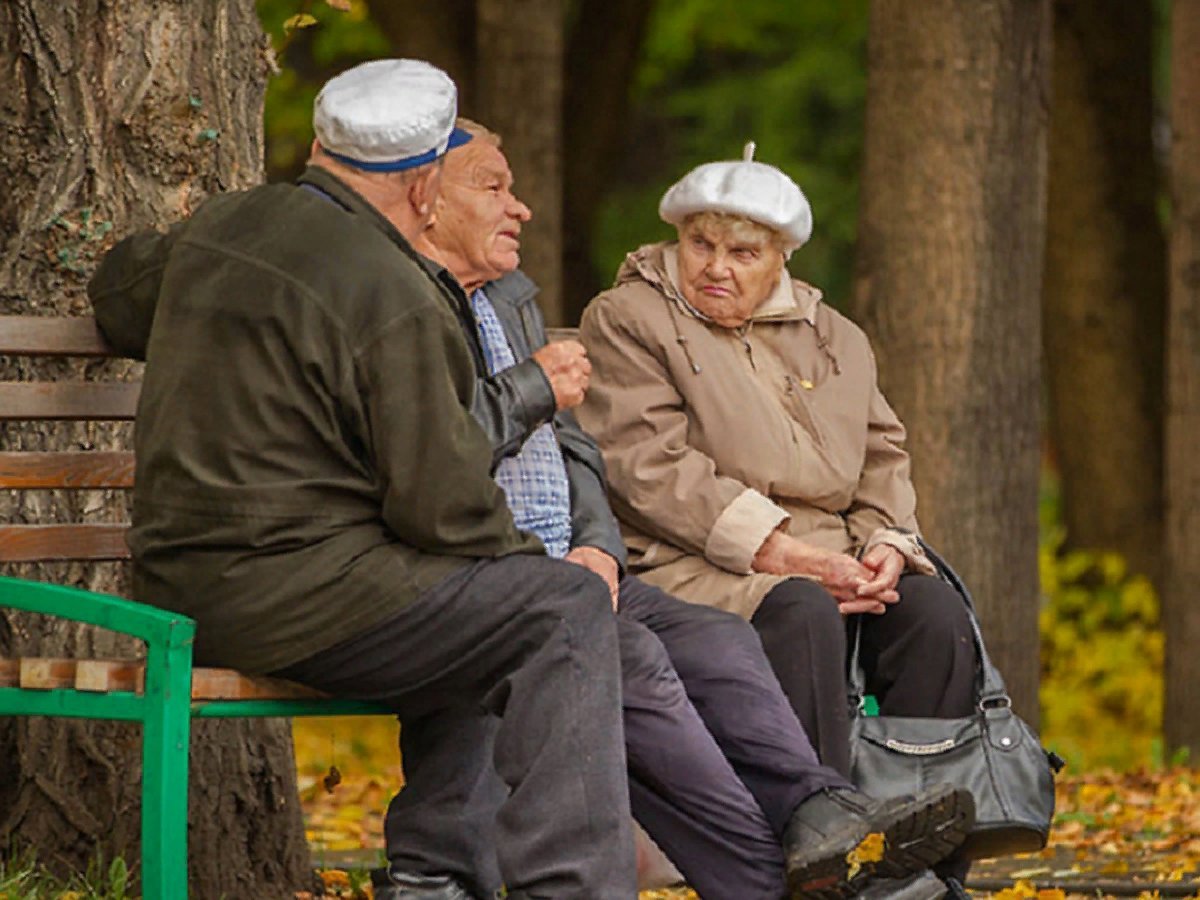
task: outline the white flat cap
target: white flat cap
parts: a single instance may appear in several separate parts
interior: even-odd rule
[[[796,249],[809,239],[812,229],[812,212],[805,195],[792,179],[776,167],[753,160],[754,142],[746,144],[744,160],[706,163],[696,167],[666,191],[659,205],[659,215],[665,222],[678,226],[690,215],[707,210],[741,215],[776,230],[784,236],[788,251]]]
[[[367,171],[400,171],[433,162],[449,149],[470,141],[470,135],[454,126],[457,113],[457,89],[448,74],[424,61],[405,59],[385,59],[362,63],[328,80],[316,97],[313,114],[314,131],[323,148],[340,161]]]

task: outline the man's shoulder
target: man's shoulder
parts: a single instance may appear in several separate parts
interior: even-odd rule
[[[484,285],[484,292],[493,305],[505,305],[516,308],[535,302],[540,289],[536,283],[520,269],[516,269]]]

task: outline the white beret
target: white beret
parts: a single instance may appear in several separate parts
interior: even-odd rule
[[[812,229],[812,212],[805,195],[792,179],[774,166],[753,161],[754,142],[746,144],[744,160],[706,163],[696,167],[667,190],[659,205],[659,215],[665,222],[678,226],[690,215],[707,210],[741,215],[782,233],[788,250],[796,249],[809,239]]]
[[[470,141],[470,135],[455,127],[458,94],[454,82],[445,72],[424,61],[405,59],[385,59],[362,63],[328,80],[315,99],[313,115],[314,132],[323,149],[342,162],[369,171],[400,171],[432,162],[451,148]]]

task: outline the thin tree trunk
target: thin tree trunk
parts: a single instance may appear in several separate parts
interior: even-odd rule
[[[65,315],[90,312],[83,287],[95,263],[116,235],[187,216],[207,194],[249,186],[262,178],[262,92],[267,70],[264,43],[252,0],[210,0],[188,4],[158,0],[134,4],[86,0],[65,5],[54,0],[8,0],[0,5],[0,250],[0,313]],[[61,870],[82,870],[98,851],[134,860],[139,850],[140,736],[135,726],[19,717],[0,721],[0,846],[33,845],[41,861]],[[297,799],[290,735],[285,722],[241,722],[198,726],[193,736],[190,848],[191,897],[289,896],[312,881]],[[57,655],[133,651],[106,632],[0,611],[0,653]],[[0,497],[0,514],[7,519],[46,521],[52,519],[121,520],[126,514],[121,496],[27,493]],[[62,449],[81,446],[128,447],[126,430],[89,426],[5,427],[2,442],[7,449]],[[121,594],[126,583],[118,567],[24,567],[19,573]],[[46,378],[85,373],[120,377],[128,365],[37,364],[10,359],[0,361],[0,378]]]
[[[541,286],[539,299],[549,325],[554,326],[564,323],[562,299],[562,133],[564,0],[477,0],[477,39],[476,92],[480,121],[503,137],[505,153],[514,172],[516,193],[533,209],[533,220],[522,229],[522,268]]]
[[[1037,721],[1038,647],[1037,515],[1040,340],[1038,301],[1041,276],[1050,19],[1048,0],[875,0],[871,7],[866,138],[854,311],[875,343],[883,388],[907,425],[924,532],[960,570],[978,598],[990,649],[1022,714]]]
[[[1053,442],[1059,464],[1063,516],[1069,547],[1122,551],[1134,570],[1157,578],[1161,573],[1162,533],[1162,438],[1163,320],[1166,291],[1166,246],[1157,216],[1158,176],[1152,145],[1152,6],[1148,0],[1055,0],[1054,71],[1050,129],[1047,234],[1043,323]]]
[[[610,183],[614,163],[628,129],[632,86],[650,16],[655,6],[653,0],[581,0],[571,29],[566,64],[564,138],[564,322],[576,324],[585,305],[603,287],[602,278],[611,279],[613,273],[598,275],[592,260],[592,237],[599,206]]]
[[[1200,760],[1200,598],[1200,358],[1200,71],[1195,50],[1200,44],[1200,4],[1192,0],[1175,0],[1172,6],[1171,39],[1171,180],[1172,208],[1166,436],[1166,574],[1163,598],[1163,619],[1166,638],[1164,736],[1168,750],[1188,749],[1192,766]]]

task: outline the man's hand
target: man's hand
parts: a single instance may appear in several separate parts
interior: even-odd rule
[[[606,552],[597,548],[588,546],[582,546],[571,549],[563,559],[588,569],[603,578],[609,589],[614,612],[618,608],[619,568],[617,561]]]
[[[547,344],[532,354],[533,358],[543,370],[551,385],[558,411],[578,406],[583,400],[588,386],[591,368],[584,346],[576,340],[564,340]]]

